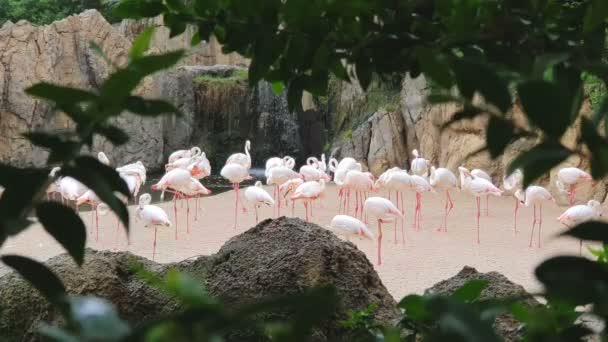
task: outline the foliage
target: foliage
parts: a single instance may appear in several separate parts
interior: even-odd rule
[[[70,15],[78,14],[87,9],[98,9],[108,21],[113,22],[117,21],[118,17],[112,15],[110,6],[106,5],[105,0],[0,0],[0,27],[5,22],[9,20],[15,22],[24,19],[36,25],[43,25],[52,23],[54,21],[60,20]]]
[[[229,76],[223,76],[207,74],[200,75],[195,78],[195,83],[221,88],[229,87],[237,85],[247,85],[247,70],[238,69],[231,72]]]
[[[173,36],[182,33],[189,23],[199,28],[193,44],[215,35],[226,52],[237,52],[252,59],[247,78],[252,85],[265,78],[278,93],[286,86],[290,107],[298,110],[303,89],[322,97],[326,92],[330,73],[341,80],[356,80],[367,90],[375,77],[388,78],[408,72],[413,78],[423,73],[436,88],[428,100],[434,103],[456,102],[462,107],[451,122],[483,115],[488,117],[487,148],[496,159],[515,138],[534,137],[539,143],[513,160],[508,170],[523,168],[526,186],[574,153],[590,159],[594,178],[598,179],[608,173],[608,100],[605,95],[592,118],[579,118],[583,94],[583,75],[593,75],[604,83],[608,82],[608,66],[604,60],[608,6],[605,0],[480,1],[476,0],[411,1],[357,0],[318,1],[290,0],[237,1],[233,0],[122,0],[115,5],[115,15],[134,19],[162,15]],[[24,257],[6,255],[1,258],[40,291],[64,315],[66,327],[43,326],[41,332],[50,339],[65,341],[109,339],[216,340],[236,327],[246,326],[268,334],[273,340],[295,341],[307,339],[313,326],[332,313],[338,301],[332,288],[318,288],[293,297],[275,298],[228,313],[191,278],[171,271],[163,281],[148,273],[147,279],[185,304],[185,311],[134,330],[120,320],[111,304],[98,298],[69,296],[59,278],[42,264]],[[578,322],[577,306],[589,306],[589,313],[604,323],[608,321],[608,265],[580,257],[557,256],[544,261],[534,270],[549,305],[531,309],[518,305],[517,299],[500,303],[478,300],[485,283],[473,281],[450,296],[408,295],[399,304],[405,315],[396,327],[382,327],[368,320],[372,311],[351,315],[350,325],[362,333],[361,340],[398,340],[402,339],[488,341],[499,340],[491,326],[495,316],[508,311],[526,325],[526,340],[578,340],[591,332]],[[58,111],[64,112],[77,124],[73,131],[26,133],[25,137],[35,145],[49,150],[48,166],[61,165],[59,176],[74,177],[90,188],[128,225],[128,211],[115,194],[129,195],[125,185],[114,170],[89,157],[80,156],[81,148],[92,145],[93,135],[102,135],[117,146],[126,142],[127,136],[108,121],[126,110],[145,117],[178,112],[171,104],[131,95],[144,77],[174,65],[182,55],[181,51],[155,56],[144,55],[152,35],[145,31],[135,42],[127,65],[114,71],[95,92],[42,83],[27,88],[27,93],[52,103]],[[6,189],[0,199],[0,243],[30,227],[32,209],[47,231],[81,264],[86,234],[79,218],[70,208],[47,204],[41,199],[46,187],[53,181],[48,168],[17,168],[0,164],[0,185]],[[564,235],[608,244],[608,223],[590,222],[569,230]],[[254,319],[260,313],[286,307],[294,309],[294,319],[287,322],[260,322]],[[580,143],[574,149],[563,146],[560,141],[565,131],[580,119]],[[519,102],[532,127],[521,127],[508,114],[515,102]],[[485,100],[481,103],[473,100],[479,95]],[[10,0],[13,5],[30,3]],[[608,339],[606,328],[599,333]],[[402,330],[414,333],[403,337]]]

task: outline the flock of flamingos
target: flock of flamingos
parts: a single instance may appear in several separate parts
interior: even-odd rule
[[[265,173],[267,184],[275,187],[272,196],[263,188],[260,181],[245,189],[244,198],[254,209],[257,223],[258,219],[258,209],[261,205],[276,206],[279,217],[283,202],[287,205],[287,199],[291,200],[292,216],[295,202],[300,200],[305,208],[307,222],[312,214],[313,202],[323,197],[327,182],[332,180],[339,188],[338,214],[331,221],[329,228],[338,234],[360,236],[377,241],[377,265],[382,263],[382,228],[385,223],[394,222],[394,233],[397,240],[397,222],[401,221],[401,237],[405,240],[403,199],[405,192],[414,192],[416,200],[414,219],[414,228],[419,231],[422,212],[421,197],[424,192],[445,192],[444,218],[438,232],[448,232],[447,219],[453,207],[450,191],[460,189],[474,196],[477,204],[477,243],[480,243],[479,228],[479,219],[481,215],[481,196],[486,197],[486,215],[489,195],[500,196],[507,193],[515,197],[514,218],[514,228],[517,232],[517,214],[520,204],[534,207],[534,218],[530,239],[530,248],[533,242],[535,227],[538,223],[537,247],[541,247],[542,206],[545,201],[555,201],[550,192],[541,186],[532,186],[522,189],[523,174],[519,169],[503,179],[503,190],[493,184],[490,176],[481,169],[469,170],[463,167],[458,168],[459,178],[447,168],[435,168],[414,149],[409,171],[394,166],[376,179],[371,173],[362,171],[362,165],[353,158],[348,157],[341,160],[310,157],[298,172],[294,171],[295,160],[288,156],[283,158],[273,157],[266,161]],[[177,200],[186,199],[189,212],[188,198],[195,198],[198,212],[198,196],[212,194],[200,181],[211,174],[211,166],[204,152],[197,146],[187,150],[179,150],[170,155],[164,176],[150,188],[162,192],[161,200],[166,192],[173,193],[174,221],[177,236]],[[599,218],[603,214],[599,201],[591,200],[585,205],[573,205],[575,191],[582,183],[592,181],[591,176],[586,172],[577,168],[567,167],[558,171],[557,189],[569,195],[570,207],[557,219],[564,225],[571,227],[585,221]],[[252,179],[249,173],[252,165],[250,151],[251,143],[246,141],[244,153],[231,154],[219,174],[233,184],[235,196],[234,225],[236,229],[239,209],[246,210],[242,203],[239,188],[241,182]],[[73,178],[64,177],[57,180],[47,191],[47,195],[60,194],[63,200],[75,201],[76,205],[87,203],[94,207],[96,219],[98,210],[103,214],[108,209],[91,190]],[[153,259],[156,251],[156,235],[158,227],[171,227],[173,223],[163,208],[151,204],[151,195],[146,193],[138,197],[136,214],[146,227],[154,227]],[[116,168],[135,198],[146,179],[146,168],[140,161]],[[377,222],[377,234],[373,233],[367,226],[368,216]],[[106,165],[110,164],[107,156],[100,151],[97,158]],[[388,193],[387,198],[373,195],[379,194],[381,189]],[[350,210],[352,195],[354,199],[354,213]],[[57,172],[57,168],[51,172],[52,177]]]

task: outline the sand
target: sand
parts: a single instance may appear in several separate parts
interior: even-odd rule
[[[533,212],[533,208],[520,208],[518,224],[519,233],[514,233],[513,221],[514,197],[490,197],[489,216],[481,216],[481,244],[476,244],[475,199],[464,193],[455,192],[452,196],[455,206],[449,218],[447,234],[436,232],[443,214],[444,198],[443,194],[423,194],[422,229],[416,233],[412,226],[414,194],[406,194],[405,202],[406,208],[406,243],[402,245],[400,233],[395,244],[393,224],[384,224],[383,253],[383,264],[375,268],[389,291],[397,300],[410,293],[420,293],[437,282],[455,275],[465,264],[474,267],[483,272],[498,271],[530,291],[538,291],[540,287],[533,274],[534,267],[548,257],[560,254],[578,254],[578,241],[554,236],[564,229],[555,219],[565,209],[548,202],[543,208],[542,248],[528,248]],[[164,263],[215,253],[227,240],[253,226],[255,219],[252,207],[243,215],[239,212],[238,229],[233,227],[234,191],[200,199],[200,210],[195,221],[195,201],[190,199],[189,232],[186,231],[187,207],[185,200],[178,204],[178,240],[174,228],[159,229],[156,261]],[[117,236],[117,218],[112,214],[100,217],[99,242],[95,238],[95,226],[91,221],[91,212],[84,212],[83,216],[89,231],[87,246],[95,249],[124,250],[152,259],[153,230],[145,227],[132,216],[131,243],[127,244],[126,235],[121,227]],[[33,226],[24,233],[8,240],[1,250],[2,254],[16,254],[25,255],[41,261],[64,252],[62,248],[39,226]],[[326,227],[337,212],[337,187],[328,186],[325,199],[314,208],[312,222]],[[355,238],[352,242],[367,255],[370,261],[376,266],[376,242]],[[267,207],[260,209],[260,219],[274,217],[274,208]],[[160,204],[174,221],[172,202]],[[295,216],[304,217],[304,211],[301,203],[296,203]],[[370,229],[375,233],[377,228],[374,222],[369,222]],[[6,267],[0,266],[0,274],[7,272]],[[290,209],[283,208],[282,214],[290,214]],[[131,206],[129,211],[133,214],[135,207]],[[354,197],[350,210],[354,210]]]

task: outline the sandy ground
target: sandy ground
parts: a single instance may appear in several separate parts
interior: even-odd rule
[[[532,291],[540,290],[533,274],[534,267],[547,257],[559,254],[578,254],[578,241],[565,238],[556,239],[555,235],[563,229],[555,219],[564,209],[550,203],[544,206],[543,243],[541,249],[528,247],[533,212],[533,208],[520,208],[518,224],[519,233],[515,234],[513,228],[513,215],[514,201],[512,197],[490,198],[489,217],[481,216],[481,244],[476,244],[475,199],[465,194],[456,192],[452,196],[455,206],[448,221],[448,233],[436,233],[443,215],[444,196],[439,194],[423,194],[422,229],[417,233],[412,227],[414,194],[406,194],[405,202],[406,210],[406,244],[401,244],[401,234],[395,244],[393,224],[384,224],[383,265],[375,267],[385,285],[393,296],[398,299],[409,293],[420,293],[437,282],[454,275],[465,265],[472,266],[483,272],[497,271]],[[233,228],[234,191],[200,199],[200,209],[195,220],[194,201],[190,199],[189,234],[186,230],[187,203],[178,204],[178,237],[176,241],[174,228],[159,229],[156,262],[172,262],[217,252],[224,242],[256,224],[251,206],[246,215],[240,215],[237,230]],[[117,236],[117,222],[114,215],[100,216],[99,242],[95,238],[95,225],[91,223],[91,212],[84,212],[83,217],[89,229],[87,246],[95,249],[126,250],[148,258],[152,257],[153,230],[146,228],[132,216],[131,243],[127,244],[126,236],[122,228]],[[9,239],[2,249],[2,254],[15,254],[26,255],[42,261],[63,252],[62,248],[39,226],[35,226],[15,238]],[[312,221],[326,227],[337,212],[337,188],[330,185],[326,192],[326,198],[314,208]],[[368,257],[372,263],[376,265],[376,242],[356,238],[352,240]],[[266,207],[260,210],[260,219],[273,217],[273,208]],[[160,204],[174,221],[173,204],[169,202]],[[297,203],[295,216],[304,217],[303,205]],[[376,233],[376,224],[370,221],[369,227]],[[290,214],[290,209],[283,208],[282,214]],[[5,273],[7,269],[0,266],[0,274]],[[134,212],[135,207],[131,206],[129,211]],[[354,211],[354,201],[350,207]]]

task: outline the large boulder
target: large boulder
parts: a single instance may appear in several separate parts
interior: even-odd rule
[[[379,305],[375,318],[382,322],[391,322],[399,317],[395,302],[382,283],[365,255],[351,243],[342,241],[330,232],[318,226],[297,219],[281,218],[276,220],[268,220],[227,242],[216,255],[183,261],[175,264],[161,265],[125,252],[116,253],[87,250],[84,266],[80,269],[68,255],[61,255],[50,259],[45,263],[63,280],[70,294],[101,296],[115,304],[121,317],[135,325],[174,312],[180,308],[177,303],[139,279],[133,272],[131,268],[134,263],[141,263],[150,270],[163,274],[169,267],[174,267],[198,279],[208,290],[211,295],[219,299],[230,309],[258,300],[274,296],[299,293],[310,287],[330,284],[334,285],[340,298],[338,309],[314,332],[315,340],[336,340],[347,331],[338,323],[347,317],[348,310],[362,310],[373,304]],[[40,322],[60,322],[60,316],[34,289],[15,273],[9,272],[0,277],[0,339],[25,341],[38,340],[35,331]],[[237,331],[228,340],[238,341],[253,338],[248,331]],[[284,317],[290,313],[276,311],[271,317]]]
[[[484,280],[488,282],[488,286],[483,290],[480,296],[479,300],[488,300],[493,299],[497,300],[506,299],[518,298],[522,304],[530,306],[540,305],[522,286],[512,282],[503,275],[497,272],[481,273],[474,268],[465,266],[459,273],[452,277],[436,284],[426,290],[426,294],[435,294],[450,295],[469,281],[474,280]],[[496,320],[494,326],[498,334],[506,341],[521,341],[521,324],[511,314],[502,314]]]

